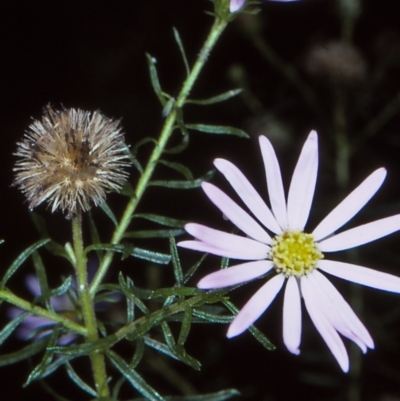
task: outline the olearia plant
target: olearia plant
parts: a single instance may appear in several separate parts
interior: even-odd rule
[[[400,215],[397,209],[387,217],[378,216],[351,228],[345,227],[377,193],[386,178],[387,170],[381,166],[356,186],[350,176],[350,159],[353,155],[345,127],[346,85],[367,73],[362,63],[349,72],[341,63],[325,62],[332,52],[357,61],[350,43],[356,13],[348,14],[341,45],[331,45],[308,59],[307,69],[336,81],[334,113],[335,175],[330,187],[338,187],[342,200],[327,214],[328,206],[311,207],[317,187],[317,174],[325,175],[319,144],[326,139],[320,113],[315,113],[319,136],[314,129],[305,140],[287,191],[277,156],[280,151],[267,131],[257,135],[261,153],[234,163],[220,153],[213,155],[215,165],[198,176],[179,158],[189,150],[191,137],[199,134],[206,144],[210,134],[221,136],[229,148],[229,141],[252,139],[244,130],[234,126],[186,120],[185,107],[189,104],[202,108],[229,101],[239,95],[257,111],[260,104],[248,87],[232,89],[205,99],[195,99],[190,95],[220,38],[230,23],[236,20],[246,28],[246,36],[297,91],[310,109],[317,107],[316,95],[299,74],[262,41],[256,25],[249,27],[264,2],[249,0],[211,0],[212,10],[207,12],[213,20],[208,34],[193,63],[189,62],[183,40],[175,27],[173,33],[186,75],[174,95],[164,90],[156,58],[147,54],[149,82],[160,104],[158,115],[162,125],[159,134],[129,143],[131,136],[124,131],[122,122],[99,112],[45,104],[42,117],[34,119],[16,146],[13,183],[10,190],[18,189],[22,193],[40,238],[21,252],[8,267],[1,264],[0,299],[7,321],[0,331],[0,367],[23,362],[31,368],[24,385],[36,382],[55,400],[79,399],[105,401],[222,401],[241,396],[241,385],[225,385],[223,379],[219,388],[194,390],[192,371],[208,370],[190,343],[201,325],[228,325],[226,336],[230,339],[248,331],[260,343],[264,359],[271,358],[276,347],[268,338],[272,333],[254,326],[266,322],[281,325],[286,356],[300,364],[315,350],[313,343],[307,343],[308,327],[315,327],[327,346],[322,351],[330,369],[341,375],[353,374],[353,360],[359,374],[360,354],[381,346],[381,339],[359,303],[336,289],[335,278],[393,293],[400,293],[400,275],[364,266],[358,260],[358,253],[334,253],[354,249],[400,231]],[[184,218],[176,218],[172,210],[164,214],[146,209],[144,199],[153,191],[171,191],[180,189],[180,200],[185,203]],[[185,194],[202,191],[223,214],[210,225],[208,215],[199,223],[189,222],[198,219]],[[259,165],[263,162],[268,196],[263,195],[264,184],[249,179],[236,165]],[[266,281],[240,309],[234,298],[244,285],[260,279]],[[58,215],[63,216],[61,232],[70,231],[69,240],[61,244],[46,222]],[[272,316],[262,317],[283,288],[283,309],[277,324]],[[218,179],[221,172],[235,193],[232,197],[210,181]],[[326,215],[312,230],[308,227],[314,211]],[[361,351],[354,358],[342,338],[351,340]],[[148,370],[156,371],[168,385],[155,385]],[[69,380],[75,387],[53,385],[53,376]],[[292,143],[299,147],[306,131],[301,128]],[[30,292],[26,296],[20,295],[17,283],[24,283]],[[101,227],[104,218],[112,228],[106,237]],[[147,284],[137,274],[139,264],[144,267]],[[13,341],[18,341],[19,348],[10,352],[5,349]],[[117,197],[125,203],[122,211],[112,203]],[[154,278],[154,266],[163,266],[163,273]],[[330,73],[332,63],[340,73],[340,79]],[[302,317],[303,302],[312,324]],[[359,393],[352,391],[351,401],[361,401]],[[342,0],[339,7],[344,14],[348,5]],[[341,196],[351,185],[355,188],[346,196]],[[234,200],[234,195],[246,206],[247,211]],[[234,353],[232,339],[227,346]],[[285,4],[291,0],[273,0]],[[63,265],[62,272],[53,267]],[[218,355],[215,348],[208,353]],[[399,296],[392,301],[400,304]]]

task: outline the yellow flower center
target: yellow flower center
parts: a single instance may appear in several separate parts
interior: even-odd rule
[[[300,277],[313,271],[318,261],[324,257],[324,256],[319,250],[312,234],[308,234],[300,231],[290,232],[289,231],[274,237],[271,246],[271,250],[269,255],[275,266],[276,271],[283,274],[288,277],[291,276],[295,276]]]

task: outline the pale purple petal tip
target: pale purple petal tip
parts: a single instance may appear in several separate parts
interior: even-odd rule
[[[283,337],[284,343],[287,348],[292,354],[299,355],[301,350],[299,348],[301,340],[301,299],[298,284],[295,277],[290,277],[287,282],[284,298],[283,313]]]
[[[316,183],[318,167],[318,137],[316,131],[312,130],[304,144],[294,171],[288,193],[287,209],[288,223],[289,228],[293,231],[302,231],[308,219],[314,195]]]
[[[246,0],[230,0],[230,4],[229,8],[231,13],[233,13],[239,10],[243,5],[245,1]]]
[[[285,278],[283,275],[279,274],[268,281],[255,293],[237,315],[230,325],[227,333],[227,337],[230,338],[234,337],[242,333],[252,325],[269,306],[283,285]]]

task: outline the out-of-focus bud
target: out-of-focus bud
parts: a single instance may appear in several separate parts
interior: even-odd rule
[[[356,85],[365,79],[367,72],[367,64],[365,59],[356,47],[340,42],[331,42],[324,45],[316,45],[310,50],[307,56],[305,66],[307,71],[311,74],[329,81],[334,84],[339,84],[347,86],[351,86]]]
[[[241,8],[242,8],[243,4],[244,4],[245,0],[230,0],[229,9],[231,13],[233,13],[237,11]]]

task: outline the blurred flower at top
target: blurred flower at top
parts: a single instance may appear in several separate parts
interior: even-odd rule
[[[229,8],[231,13],[238,11],[243,5],[245,1],[246,0],[230,0],[230,3]]]
[[[16,330],[16,336],[22,340],[27,340],[38,339],[50,334],[53,330],[55,323],[51,320],[44,317],[32,315],[28,315],[21,323]],[[71,288],[74,290],[60,296],[50,298],[51,305],[56,313],[72,320],[79,320],[77,314],[75,288],[76,288],[76,281]],[[37,297],[41,295],[40,285],[38,279],[33,275],[29,275],[26,277],[25,284],[33,296]],[[57,342],[61,345],[67,344],[73,341],[77,336],[76,334],[68,333],[60,337]],[[22,309],[15,307],[10,307],[8,310],[8,316],[10,319],[14,319],[24,312]]]
[[[244,262],[212,273],[200,280],[198,287],[202,289],[216,289],[237,285],[267,275],[268,280],[249,300],[230,324],[227,334],[229,338],[239,335],[249,328],[268,308],[278,293],[285,285],[283,309],[283,341],[288,350],[295,355],[300,353],[302,325],[301,299],[304,299],[305,306],[315,326],[344,372],[349,370],[349,357],[339,334],[355,342],[364,354],[370,348],[374,348],[374,343],[369,333],[352,309],[326,276],[331,275],[363,285],[391,292],[400,293],[400,277],[352,264],[326,259],[324,254],[350,249],[370,242],[400,230],[400,214],[385,218],[337,233],[339,229],[354,217],[380,188],[386,176],[386,170],[382,167],[371,174],[320,222],[311,233],[303,232],[310,213],[315,190],[318,166],[318,138],[316,132],[312,131],[305,142],[293,174],[288,194],[286,198],[279,164],[274,150],[269,140],[264,136],[258,137],[266,174],[267,187],[271,205],[270,209],[249,181],[235,165],[225,159],[216,159],[213,164],[225,177],[253,215],[248,213],[216,186],[206,182],[201,185],[206,195],[235,226],[243,232],[245,236],[228,233],[195,223],[186,224],[185,229],[195,239],[177,243],[181,247],[243,261]]]
[[[367,72],[367,63],[364,57],[358,49],[350,44],[337,41],[333,41],[322,45],[315,45],[308,53],[305,63],[306,70],[310,75],[314,75],[333,84],[339,84],[347,86],[352,86],[361,82],[366,78]]]

